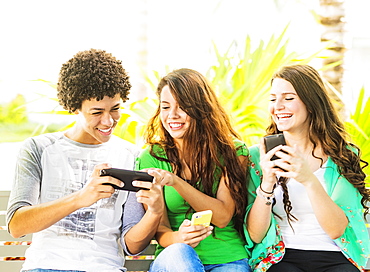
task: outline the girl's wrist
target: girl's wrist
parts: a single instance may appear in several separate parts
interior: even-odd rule
[[[263,182],[261,182],[259,186],[260,189],[263,193],[268,194],[272,194],[274,193],[275,185],[275,184],[271,186],[269,186],[263,185]],[[270,185],[269,183],[268,185]]]
[[[270,206],[272,205],[274,199],[274,195],[273,191],[271,192],[264,192],[261,187],[260,185],[256,190],[256,192],[257,196],[258,196],[264,199],[265,203],[265,205]]]

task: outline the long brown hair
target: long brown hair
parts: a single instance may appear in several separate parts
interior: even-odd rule
[[[361,204],[364,208],[364,218],[369,212],[369,208],[366,204],[370,199],[370,190],[365,188],[365,181],[366,175],[362,169],[369,164],[361,159],[361,149],[349,141],[349,136],[344,127],[328,95],[324,84],[319,74],[315,69],[308,65],[293,65],[291,66],[286,66],[279,70],[273,77],[271,82],[276,78],[281,78],[291,83],[300,98],[307,108],[309,124],[308,136],[310,141],[313,145],[312,155],[317,158],[323,160],[313,154],[318,145],[323,149],[324,154],[331,157],[333,161],[338,167],[339,173],[343,176],[359,191],[362,196]],[[290,213],[291,208],[288,194],[286,186],[282,186],[284,193],[283,204],[289,220],[293,217]],[[271,118],[271,122],[267,130],[267,134],[272,134],[281,133]],[[279,181],[284,185],[284,179]]]
[[[157,94],[159,99],[164,86],[168,85],[172,94],[181,108],[191,118],[189,127],[184,134],[183,141],[184,160],[189,167],[191,174],[191,178],[188,182],[197,189],[210,196],[215,197],[221,177],[228,177],[227,186],[236,205],[234,221],[235,228],[243,235],[243,224],[246,205],[247,188],[246,181],[246,166],[242,165],[237,156],[234,138],[241,139],[232,127],[228,116],[218,100],[215,93],[207,79],[199,72],[189,69],[180,69],[172,72],[161,79],[157,88]],[[172,166],[175,174],[181,176],[182,168],[178,149],[175,145],[174,140],[162,125],[160,118],[160,105],[158,105],[157,111],[149,121],[145,136],[146,142],[151,146],[150,151],[151,155],[160,160],[169,162]],[[167,159],[155,152],[154,146],[159,145],[166,151]]]

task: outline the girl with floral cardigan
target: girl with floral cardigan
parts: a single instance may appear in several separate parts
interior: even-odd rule
[[[368,164],[361,160],[359,148],[347,141],[347,134],[334,109],[326,92],[325,87],[317,71],[308,65],[285,66],[276,73],[272,80],[269,109],[272,119],[271,125],[266,129],[269,135],[281,133],[285,136],[286,145],[280,145],[266,152],[264,142],[250,148],[251,168],[251,181],[248,187],[248,202],[245,231],[248,251],[253,248],[250,264],[254,271],[266,271],[270,272],[281,271],[289,272],[302,271],[337,271],[362,271],[370,252],[370,242],[364,219],[369,210],[366,204],[370,198],[370,193],[364,184],[365,175],[359,163]],[[274,155],[278,156],[277,160],[270,160]]]

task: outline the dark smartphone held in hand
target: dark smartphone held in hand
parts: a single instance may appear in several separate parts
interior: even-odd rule
[[[100,176],[111,176],[120,180],[124,183],[124,187],[120,187],[116,185],[108,183],[102,183],[105,185],[111,185],[113,188],[121,190],[134,191],[136,192],[142,189],[144,190],[148,190],[149,189],[134,186],[132,185],[132,181],[136,180],[153,182],[154,177],[145,172],[129,170],[116,168],[110,168],[108,169],[102,169],[100,172]]]
[[[286,145],[285,139],[283,134],[275,134],[273,135],[269,135],[264,137],[264,141],[266,150],[266,153],[275,147],[281,145]],[[274,154],[270,161],[275,160],[280,158],[275,155]]]

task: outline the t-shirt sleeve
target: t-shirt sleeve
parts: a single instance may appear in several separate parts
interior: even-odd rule
[[[20,149],[17,159],[14,178],[9,200],[6,220],[8,225],[16,210],[23,206],[27,206],[34,205],[38,203],[40,189],[42,176],[41,157],[42,148],[38,147],[34,139],[32,138],[26,140]]]
[[[136,170],[140,170],[150,168],[156,168],[167,169],[162,166],[160,161],[159,160],[155,158],[150,154],[149,147],[144,150],[141,153],[136,160],[135,169]]]
[[[124,205],[122,220],[122,236],[121,241],[122,247],[127,255],[132,255],[127,249],[125,241],[125,236],[128,231],[141,220],[145,213],[144,207],[141,203],[137,202],[136,193],[137,192],[129,192],[129,194],[126,202]]]
[[[129,229],[139,222],[144,215],[145,211],[142,204],[137,202],[135,192],[130,192],[129,196],[124,208],[123,222],[122,239],[122,246],[126,254],[133,256],[127,249],[124,239],[125,234],[127,233]],[[159,161],[150,155],[149,147],[141,152],[141,154],[137,157],[135,166],[135,170],[140,170],[148,168],[159,168]]]
[[[237,156],[248,156],[249,154],[248,148],[247,147],[245,143],[239,140],[234,140],[235,148],[236,148]]]
[[[256,197],[256,189],[259,185],[261,181],[262,175],[262,173],[259,164],[259,148],[256,144],[250,148],[249,147],[250,157],[249,155],[250,163],[250,170],[249,168],[250,175],[250,179],[248,183],[248,184],[247,207],[245,219],[246,219],[249,212],[251,208],[252,207]],[[245,228],[245,236],[247,243],[246,247],[251,249],[254,245],[253,241],[250,239],[249,234],[247,230],[247,228]]]

